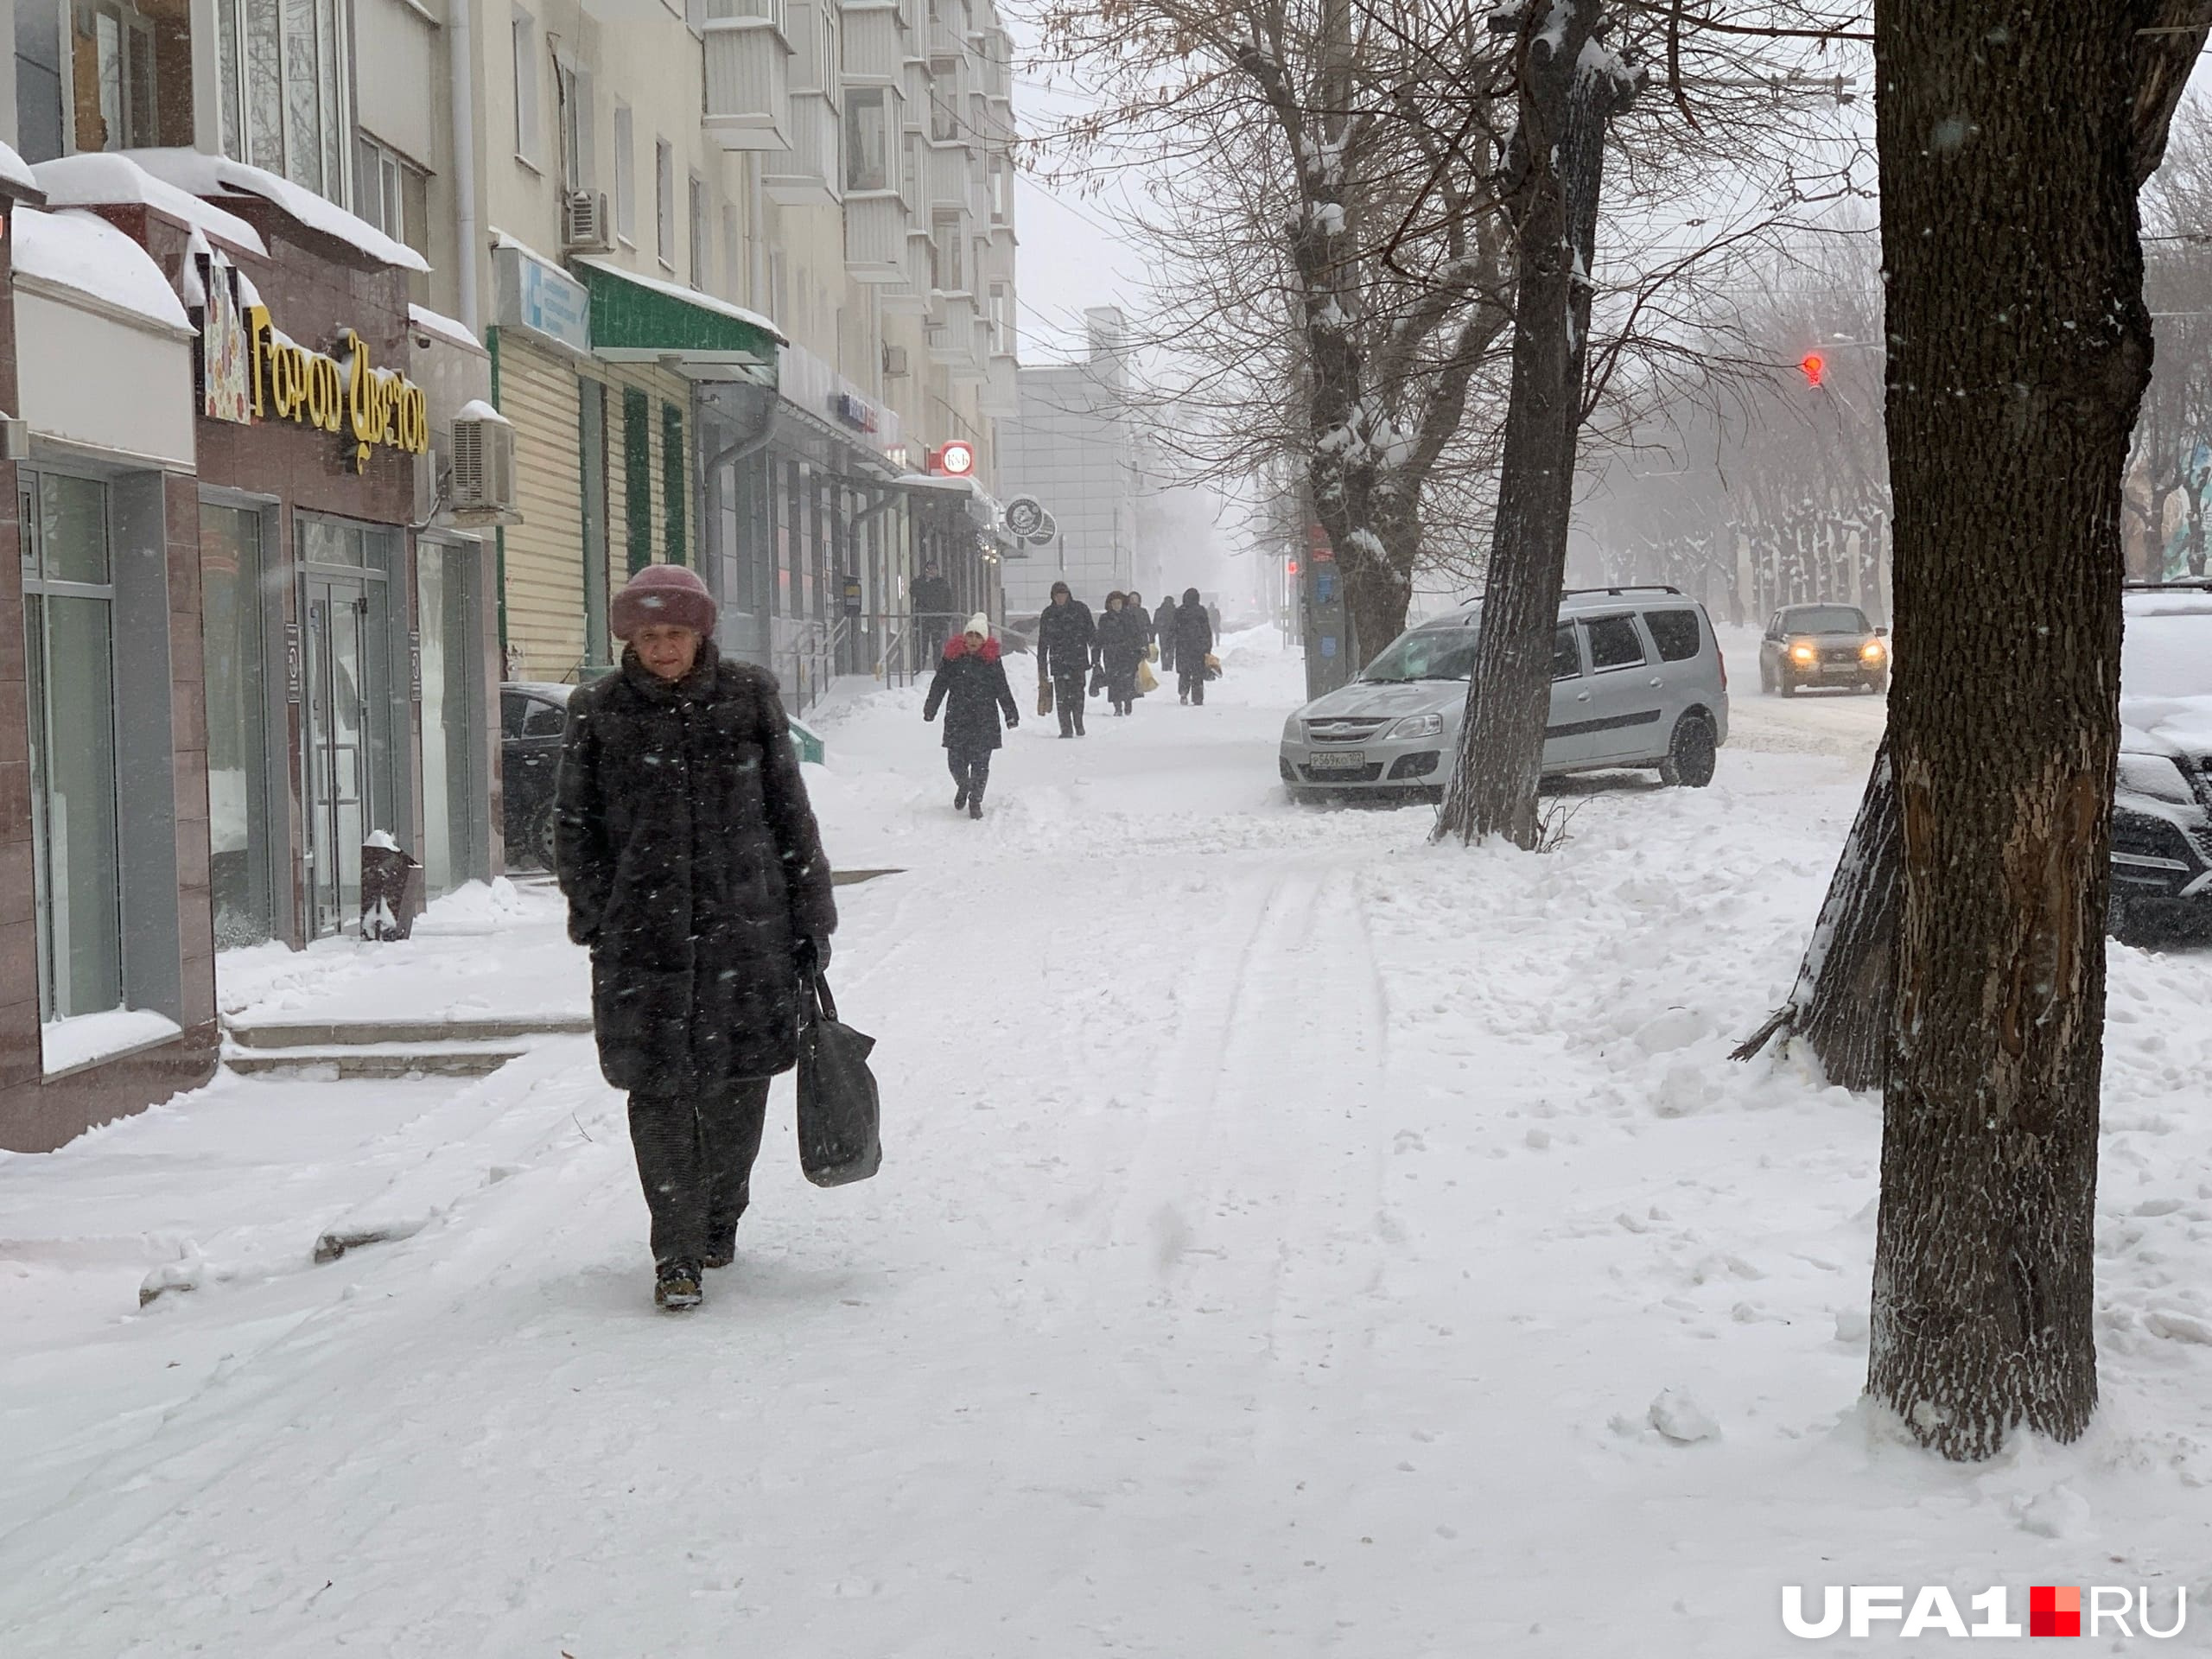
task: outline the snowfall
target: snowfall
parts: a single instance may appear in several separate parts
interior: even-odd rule
[[[582,1034],[547,1034],[491,1077],[376,1082],[235,1075],[47,1155],[0,1158],[0,1651],[20,1656],[1772,1656],[1799,1648],[1780,1621],[1783,1586],[1988,1586],[2084,1583],[2187,1589],[2192,1620],[2168,1651],[2212,1646],[2212,950],[2113,950],[2097,1268],[2103,1406],[2082,1443],[2022,1441],[1983,1467],[1931,1460],[1863,1403],[1879,1102],[1828,1088],[1796,1057],[1726,1058],[1786,990],[1882,726],[1872,697],[1761,699],[1738,640],[1734,730],[1711,789],[1671,791],[1636,773],[1575,785],[1568,839],[1548,856],[1428,845],[1429,810],[1302,810],[1281,798],[1274,748],[1301,670],[1267,634],[1247,634],[1203,710],[1159,695],[1071,743],[1027,721],[998,761],[985,822],[958,817],[918,688],[846,687],[823,715],[830,760],[807,774],[839,867],[896,872],[844,888],[833,980],[846,1020],[878,1036],[887,1161],[872,1182],[823,1192],[801,1179],[781,1081],[740,1251],[693,1315],[657,1313],[624,1112]],[[245,951],[223,964],[222,1000],[236,1020],[582,1014],[587,978],[550,886],[524,879],[466,890],[435,907],[410,944]],[[316,1263],[327,1234],[384,1238]]]

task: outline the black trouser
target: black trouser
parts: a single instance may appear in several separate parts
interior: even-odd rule
[[[696,1264],[729,1238],[748,1204],[750,1171],[760,1150],[770,1081],[762,1078],[738,1080],[698,1094],[671,1096],[632,1092],[628,1102],[631,1134],[641,1182],[652,1217],[651,1243],[656,1263],[682,1261]]]
[[[1071,675],[1055,672],[1053,677],[1054,699],[1063,735],[1071,735],[1083,732],[1085,693],[1087,689],[1087,670],[1077,669]]]
[[[994,750],[986,746],[952,746],[946,750],[948,766],[958,786],[970,802],[982,802],[987,787]]]
[[[1182,669],[1179,675],[1179,690],[1183,698],[1195,704],[1204,705],[1206,671],[1202,658],[1195,671],[1188,668]]]

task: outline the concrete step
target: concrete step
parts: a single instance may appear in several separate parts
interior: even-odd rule
[[[343,1080],[390,1080],[417,1076],[472,1078],[487,1076],[523,1055],[520,1048],[453,1047],[335,1048],[302,1047],[260,1052],[227,1049],[223,1064],[234,1073],[245,1076],[266,1076],[311,1071],[322,1077]]]
[[[272,1021],[226,1025],[226,1034],[232,1044],[244,1049],[274,1050],[498,1041],[538,1036],[588,1034],[594,1029],[589,1014],[440,1020],[356,1020],[308,1022]]]

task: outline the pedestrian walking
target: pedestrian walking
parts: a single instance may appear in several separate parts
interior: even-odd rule
[[[1175,671],[1175,627],[1178,607],[1174,596],[1165,596],[1154,620],[1155,635],[1160,654],[1160,665],[1163,675]]]
[[[1088,607],[1074,599],[1066,582],[1053,583],[1048,606],[1039,617],[1036,643],[1040,687],[1049,682],[1052,689],[1063,739],[1083,736],[1086,685],[1096,653],[1096,624]]]
[[[1118,592],[1109,594],[1104,613],[1098,620],[1099,657],[1105,674],[1107,696],[1116,715],[1127,715],[1134,711],[1138,667],[1144,656],[1144,622],[1139,620],[1143,613],[1128,607],[1127,596]]]
[[[1175,653],[1180,699],[1184,703],[1204,706],[1208,659],[1215,642],[1214,627],[1197,588],[1191,588],[1185,592],[1174,621]]]
[[[557,791],[557,870],[572,939],[591,951],[594,1027],[605,1080],[627,1093],[631,1136],[650,1217],[658,1304],[671,1310],[697,1306],[703,1269],[729,1263],[761,1137],[770,1078],[796,1065],[802,982],[826,968],[836,918],[831,877],[775,680],[764,670],[720,657],[713,640],[715,603],[696,573],[682,567],[652,564],[632,579],[610,606],[611,632],[626,645],[620,669],[571,695]]]
[[[944,576],[935,562],[925,564],[923,575],[912,585],[910,594],[918,641],[925,654],[918,660],[925,662],[933,661],[947,643],[949,631],[956,620],[956,601],[950,583]]]
[[[945,712],[944,745],[957,785],[955,810],[965,809],[973,821],[982,819],[993,753],[1001,747],[1001,715],[1007,730],[1020,726],[1020,715],[1001,661],[1000,643],[991,637],[988,616],[980,613],[969,619],[962,635],[947,643],[923,709],[925,721],[935,721],[941,707]]]

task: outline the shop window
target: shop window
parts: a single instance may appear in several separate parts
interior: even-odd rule
[[[581,462],[586,667],[596,669],[610,665],[608,544],[607,408],[606,387],[595,380],[579,382],[579,437]]]
[[[623,439],[626,536],[628,570],[632,575],[652,563],[652,534],[651,435],[651,404],[645,393],[635,388],[623,389]]]
[[[661,461],[664,505],[664,556],[668,563],[680,565],[687,563],[689,475],[684,412],[677,404],[663,404]]]
[[[124,1006],[121,855],[119,844],[114,590],[110,566],[107,491],[95,480],[27,474],[20,486],[38,1001],[41,1023],[116,1010]]]
[[[474,548],[425,541],[416,550],[417,610],[421,656],[421,706],[424,834],[421,855],[429,894],[444,894],[480,873],[485,864],[479,849],[476,780],[483,765],[478,751],[478,694],[469,671],[477,657],[472,647],[476,611],[474,601]]]
[[[636,232],[637,196],[635,179],[634,126],[632,110],[626,104],[617,104],[613,115],[613,206],[617,234],[623,241],[634,245]]]
[[[204,504],[200,509],[201,612],[207,735],[211,897],[217,947],[226,950],[264,942],[275,936],[270,861],[261,516],[255,512]]]
[[[887,88],[861,87],[847,90],[843,115],[846,168],[845,186],[849,193],[880,192],[893,189],[892,170],[893,157]]]
[[[337,202],[348,200],[346,175],[351,126],[350,58],[340,0],[216,0],[222,143],[226,155],[288,178]],[[166,142],[189,144],[190,133]]]

